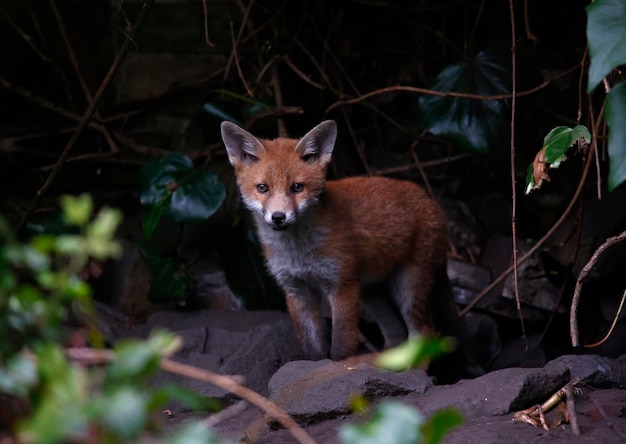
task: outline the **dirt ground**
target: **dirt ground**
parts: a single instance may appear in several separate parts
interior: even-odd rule
[[[626,389],[599,389],[585,388],[582,395],[576,398],[576,409],[580,435],[574,435],[570,424],[562,424],[546,430],[524,423],[513,422],[513,413],[500,416],[466,415],[463,424],[452,430],[443,442],[447,444],[465,444],[486,443],[490,444],[593,443],[600,443],[604,444],[626,442]],[[287,429],[271,430],[266,424],[262,416],[257,408],[249,406],[243,411],[217,424],[213,428],[220,436],[231,439],[236,442],[246,437],[259,444],[296,443],[298,442]],[[305,431],[319,444],[340,444],[338,433],[340,428],[345,424],[363,421],[356,415],[347,415],[304,427]],[[169,420],[169,427],[191,419],[199,419],[202,415],[195,414],[183,414]],[[411,404],[415,404],[419,395],[412,394],[395,399]],[[556,413],[546,415],[548,421],[555,420]],[[466,395],[460,391],[459,397]]]

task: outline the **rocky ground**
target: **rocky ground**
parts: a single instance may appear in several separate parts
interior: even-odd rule
[[[445,443],[610,443],[626,441],[626,360],[612,359],[594,355],[562,356],[538,368],[506,368],[451,385],[436,385],[424,371],[416,369],[401,373],[383,371],[364,362],[302,361],[288,316],[283,312],[202,310],[194,312],[156,312],[146,323],[129,329],[112,320],[107,320],[109,340],[146,336],[155,327],[165,327],[184,338],[184,346],[173,359],[221,374],[242,376],[246,386],[268,397],[298,421],[317,443],[339,443],[338,431],[344,424],[361,422],[366,419],[351,412],[349,402],[352,395],[359,393],[375,403],[392,399],[417,407],[426,417],[442,407],[452,406],[462,413],[464,422],[447,436]],[[235,405],[231,414],[212,426],[219,435],[237,441],[241,439],[259,443],[297,442],[288,430],[270,426],[272,419],[253,406],[239,403],[233,395],[208,383],[161,372],[154,383],[174,380],[202,394],[220,399],[227,405]],[[580,392],[573,397],[580,435],[575,435],[571,424],[563,423],[563,409],[559,408],[545,415],[547,424],[562,422],[548,431],[525,422],[513,422],[514,413],[543,402],[574,378],[580,378]],[[185,411],[180,405],[168,406],[174,416],[163,421],[165,427],[173,427],[192,418],[207,417],[206,413]]]

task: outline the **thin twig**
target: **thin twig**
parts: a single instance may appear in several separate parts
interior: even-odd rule
[[[593,269],[603,252],[610,247],[626,239],[626,230],[618,235],[607,239],[597,248],[588,262],[582,269],[577,279],[574,293],[570,309],[570,334],[573,348],[580,346],[579,339],[578,326],[577,319],[578,307],[580,299],[583,282],[588,276]],[[595,344],[590,345],[595,347]]]
[[[565,400],[568,417],[568,421],[570,424],[572,432],[575,436],[580,436],[580,430],[575,405],[575,394],[578,393],[582,394],[582,391],[576,387],[577,381],[580,382],[577,377],[573,382],[567,383],[563,389],[565,393]]]
[[[212,47],[216,47],[215,46],[210,40],[208,29],[208,13],[207,0],[203,0],[203,6],[204,26],[205,42],[206,42],[208,46]]]
[[[67,110],[60,106],[22,87],[14,84],[4,78],[0,77],[0,85],[8,90],[37,105],[44,109],[57,113],[69,119],[79,122],[83,119],[83,116],[71,111]]]
[[[209,371],[167,359],[162,359],[161,364],[161,368],[167,371],[193,378],[199,380],[209,382],[234,394],[246,400],[272,416],[286,428],[300,443],[306,443],[315,444],[313,438],[309,435],[283,410],[271,401],[252,390],[239,384],[228,377],[213,373]]]
[[[289,0],[284,0],[282,4],[278,7],[273,9],[273,15],[270,17],[263,23],[255,29],[250,30],[249,34],[242,38],[240,43],[244,44],[253,38],[264,29],[275,21],[276,19],[284,14],[284,11],[283,11]]]
[[[408,86],[392,86],[375,90],[355,98],[340,100],[329,106],[326,110],[327,113],[338,106],[358,103],[368,99],[377,95],[393,92],[409,92],[421,94],[433,95],[443,97],[452,97],[479,100],[500,100],[513,98],[511,94],[488,95],[483,95],[467,93],[453,92],[454,91],[446,92],[423,88]],[[579,63],[563,72],[558,75],[546,80],[539,85],[530,89],[516,93],[517,97],[521,97],[531,95],[550,85],[554,81],[569,74],[580,67]]]
[[[415,166],[420,174],[421,177],[424,183],[429,195],[433,198],[435,198],[435,195],[428,179],[427,175],[426,175],[422,164],[417,154],[416,149],[419,143],[419,139],[415,139],[410,148],[410,152],[414,162]]]
[[[231,31],[232,51],[226,64],[226,67],[224,73],[224,79],[225,81],[228,77],[233,61],[238,65],[237,48],[241,40],[242,34],[246,23],[248,19],[249,14],[253,4],[254,4],[254,0],[251,0],[247,8],[244,12],[242,19],[242,23],[239,29],[237,37],[235,37],[234,32],[234,28],[232,19],[230,13],[228,13],[229,22]],[[240,67],[237,68],[240,70]]]
[[[518,268],[517,226],[516,215],[517,199],[515,159],[515,113],[517,96],[516,91],[516,33],[514,7],[513,0],[509,0],[510,16],[512,46],[511,47],[511,68],[512,72],[511,109],[510,138],[510,169],[512,200],[511,223],[512,234],[514,291],[516,306],[526,349],[528,349],[528,345],[519,291]]]
[[[318,72],[325,83],[327,88],[331,90],[333,93],[339,97],[343,97],[342,96],[341,92],[334,87],[330,79],[324,69],[322,68],[317,60],[309,50],[296,38],[294,42],[304,53],[309,59]]]
[[[100,86],[88,108],[80,121],[77,127],[60,156],[55,168],[53,169],[43,185],[39,190],[22,217],[18,222],[15,228],[15,233],[19,233],[40,203],[43,197],[62,168],[70,152],[77,142],[79,138],[91,119],[99,102],[117,71],[128,50],[131,40],[141,25],[154,0],[146,0],[143,5],[140,13],[133,27],[130,32],[129,37],[124,42],[117,56]]]
[[[560,217],[542,238],[537,241],[524,255],[518,258],[518,266],[534,254],[549,239],[565,220],[578,200],[584,186],[590,167],[593,162],[593,151],[591,151],[585,164],[578,186],[567,207],[563,212]],[[464,309],[459,312],[459,316],[463,316],[473,309],[486,295],[498,285],[515,269],[511,266],[503,272],[489,285],[478,294]]]
[[[283,59],[289,68],[299,77],[304,81],[317,89],[324,90],[325,86],[318,83],[314,81],[308,76],[299,69],[292,61],[288,55],[284,55],[282,59]]]
[[[237,52],[237,44],[234,33],[234,28],[232,19],[229,13],[228,15],[231,34],[232,50],[231,57],[234,61],[236,66],[238,75],[244,86],[247,92],[250,97],[254,98],[254,95],[251,90],[244,76],[239,62],[239,58]],[[225,72],[225,76],[229,75],[228,74],[229,68],[227,68]]]
[[[49,0],[50,5],[58,25],[69,57],[73,68],[81,86],[86,101],[89,105],[93,100],[93,96],[83,76],[77,59],[64,25],[63,20],[55,4],[54,0]],[[107,127],[101,126],[100,130],[110,148],[112,154],[118,153],[119,149]],[[102,119],[98,109],[96,107],[94,114],[98,121],[102,121]]]
[[[602,345],[611,335],[619,319],[623,309],[626,298],[626,288],[622,295],[620,303],[608,332],[606,334],[601,340],[595,343],[589,344],[584,345],[585,348],[593,348]]]
[[[342,110],[342,114],[349,133],[350,134],[360,160],[367,173],[368,176],[372,176],[373,172],[367,160],[367,156],[365,155],[363,143],[358,141],[356,137],[355,133],[350,120],[347,115],[344,108]]]
[[[471,153],[463,153],[439,159],[426,161],[420,163],[422,168],[427,168],[437,166],[444,164],[466,159],[475,155]],[[396,166],[378,170],[374,170],[374,175],[386,175],[399,173],[409,171],[415,169],[416,167],[415,163],[411,163],[409,164]]]
[[[70,61],[78,79],[86,99],[89,104],[93,99],[92,95],[83,77],[74,51],[72,47],[64,25],[63,24],[63,20],[55,4],[54,0],[49,0],[49,3],[55,17],[69,57]]]
[[[272,85],[274,92],[274,96],[276,105],[278,109],[282,109],[284,107],[284,103],[281,84],[277,66],[276,63],[273,63],[271,69],[272,69],[271,74]],[[289,135],[287,131],[284,119],[278,115],[277,122],[278,136],[284,138],[288,137]]]
[[[528,10],[529,5],[528,4],[528,0],[524,0],[524,21],[526,37],[529,40],[535,43],[537,42],[537,37],[530,29],[530,24]]]
[[[286,428],[300,443],[315,444],[314,440],[283,410],[271,401],[252,390],[238,383],[232,378],[168,359],[163,357],[160,362],[160,366],[163,370],[190,378],[211,383],[244,399],[271,415]],[[112,361],[115,356],[113,350],[103,349],[81,348],[68,348],[65,353],[72,359],[87,364],[99,364]]]
[[[257,121],[264,118],[272,116],[280,116],[292,114],[303,114],[304,111],[302,107],[296,106],[284,106],[281,108],[275,108],[264,110],[254,114],[251,118],[246,121],[243,126],[244,128],[248,129],[252,128]]]

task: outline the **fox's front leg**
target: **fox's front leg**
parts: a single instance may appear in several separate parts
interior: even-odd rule
[[[293,292],[288,292],[286,296],[287,307],[298,339],[306,358],[310,360],[319,360],[328,358],[328,346],[324,328],[322,323],[319,306],[319,302],[315,296],[311,293],[304,291],[297,294]]]
[[[330,295],[329,300],[331,308],[332,318],[331,360],[340,360],[345,359],[356,354],[358,347],[360,338],[359,329],[359,308],[360,286],[357,281],[341,284],[336,293]]]

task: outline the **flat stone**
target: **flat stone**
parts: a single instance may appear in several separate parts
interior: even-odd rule
[[[350,413],[350,399],[357,394],[371,400],[378,399],[382,397],[403,395],[414,392],[423,393],[433,385],[432,379],[422,370],[410,370],[399,373],[383,370],[364,363],[350,365],[329,360],[319,361],[299,361],[289,362],[279,369],[269,382],[270,399],[300,423],[308,424]],[[272,423],[272,417],[267,417],[268,421]]]
[[[465,415],[503,415],[513,411],[519,410],[544,401],[569,381],[569,372],[567,368],[542,369],[510,368],[492,372],[471,380],[464,380],[454,385],[442,386],[435,386],[428,390],[424,396],[415,400],[422,412],[427,415],[437,410],[447,407],[454,407]]]
[[[564,369],[568,369],[572,378],[580,378],[582,382],[595,387],[614,388],[622,388],[626,387],[626,357],[616,359],[595,355],[563,355],[549,362],[544,368],[557,371]]]

